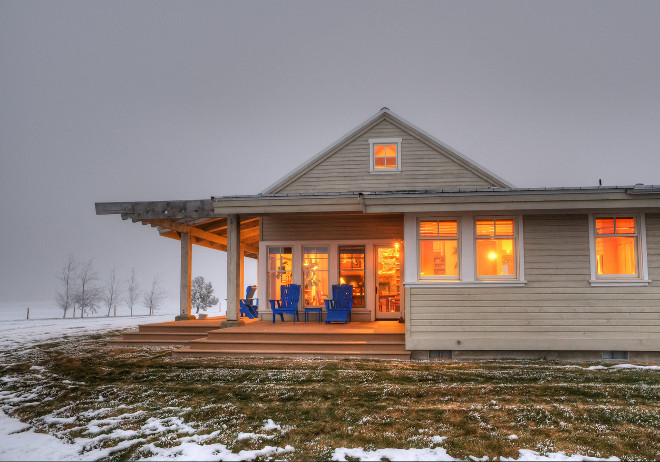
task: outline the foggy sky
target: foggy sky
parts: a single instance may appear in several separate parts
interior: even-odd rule
[[[0,273],[0,303],[52,300],[58,285],[54,276],[70,251],[82,259],[94,256],[100,277],[115,263],[125,278],[133,265],[145,286],[154,274],[160,274],[172,299],[178,298],[179,242],[158,237],[156,230],[121,220],[118,216],[95,216],[94,202],[186,199],[257,193],[385,106],[517,186],[573,186],[603,184],[660,184],[660,2],[242,2],[53,2],[1,0],[0,5]],[[211,279],[224,299],[225,256],[221,253],[194,246],[193,272]],[[257,282],[253,264],[245,282]]]

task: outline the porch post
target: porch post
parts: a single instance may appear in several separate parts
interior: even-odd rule
[[[245,323],[238,318],[238,306],[240,297],[241,287],[239,287],[242,265],[240,243],[240,224],[238,215],[232,214],[227,216],[227,314],[226,321],[221,323],[221,328],[239,326]]]
[[[245,295],[244,270],[244,265],[245,251],[243,246],[241,246],[240,251],[240,271],[239,275],[238,294],[238,298],[241,299]]]
[[[192,255],[192,240],[189,233],[181,233],[181,265],[180,288],[180,311],[179,315],[175,317],[175,321],[191,319],[191,277]]]

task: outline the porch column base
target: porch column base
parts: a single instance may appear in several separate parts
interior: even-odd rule
[[[221,322],[220,328],[223,329],[223,328],[236,327],[244,326],[246,321],[238,319],[240,320],[228,320]]]
[[[195,319],[195,317],[194,316],[190,316],[186,314],[187,315],[178,315],[175,317],[175,321],[181,321]]]

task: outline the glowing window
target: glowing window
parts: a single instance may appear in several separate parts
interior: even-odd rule
[[[323,300],[328,298],[328,288],[329,284],[328,271],[328,247],[315,246],[311,247],[306,246],[303,250],[304,306],[321,306],[324,304]]]
[[[339,252],[339,280],[340,284],[349,284],[353,285],[353,307],[365,308],[365,246],[340,246],[338,250]]]
[[[268,282],[268,299],[280,299],[281,292],[279,288],[283,285],[287,285],[292,283],[292,247],[268,247],[268,254],[267,278]]]
[[[635,217],[597,217],[595,221],[595,246],[596,272],[597,276],[637,276],[639,267],[637,254],[638,232]]]
[[[457,279],[459,272],[458,237],[458,220],[420,220],[419,225],[420,278],[448,278]]]
[[[401,170],[401,162],[400,158],[401,142],[401,138],[391,138],[387,139],[369,139],[371,163],[370,170],[373,173],[381,173],[396,172]]]
[[[478,219],[476,222],[476,265],[477,277],[481,278],[500,277],[516,277],[516,236],[515,223],[514,219]]]

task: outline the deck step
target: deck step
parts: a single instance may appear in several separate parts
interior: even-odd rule
[[[247,352],[266,351],[270,349],[290,353],[311,351],[329,353],[346,350],[377,354],[406,353],[404,342],[389,342],[379,343],[360,341],[306,341],[302,340],[294,342],[286,342],[264,339],[258,339],[235,341],[215,341],[208,339],[200,339],[189,342],[190,351],[202,350],[209,351],[240,351]]]
[[[258,337],[280,342],[294,342],[301,341],[302,339],[322,342],[335,341],[363,341],[379,343],[380,342],[397,342],[404,343],[405,337],[404,333],[354,332],[307,332],[303,331],[297,332],[257,332],[240,329],[219,329],[207,332],[207,340],[217,341],[240,340],[250,340]]]
[[[247,357],[251,356],[266,357],[311,358],[322,358],[333,359],[348,358],[371,359],[381,359],[410,360],[410,352],[394,353],[380,353],[366,352],[351,350],[344,350],[331,352],[320,350],[307,350],[303,352],[299,352],[285,351],[273,349],[263,350],[257,350],[248,352],[244,351],[220,350],[193,350],[188,347],[171,351],[174,357]]]
[[[110,346],[185,346],[189,344],[188,340],[183,340],[179,341],[175,340],[171,341],[163,340],[152,340],[148,339],[132,340],[125,340],[121,338],[107,340],[107,344]]]

